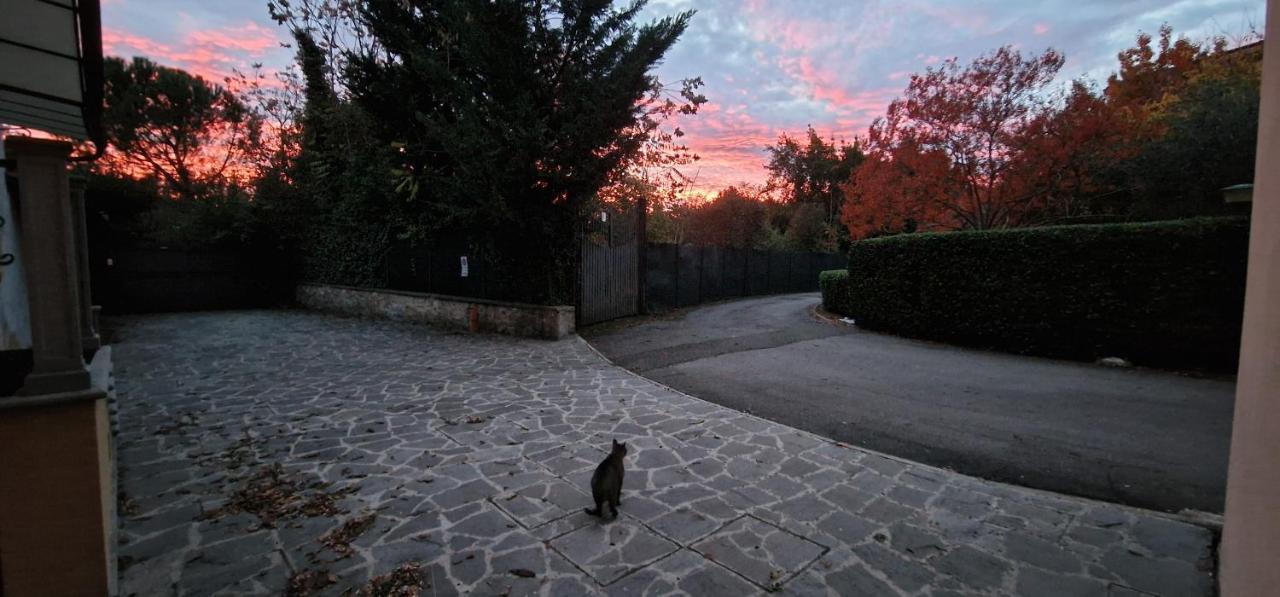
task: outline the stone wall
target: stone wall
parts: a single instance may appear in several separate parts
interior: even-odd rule
[[[412,292],[306,283],[297,286],[296,297],[298,303],[307,308],[342,314],[423,323],[451,329],[545,339],[559,339],[575,334],[575,313],[573,307],[535,305]]]

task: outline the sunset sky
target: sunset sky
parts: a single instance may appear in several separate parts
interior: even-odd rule
[[[700,114],[681,124],[690,145],[703,159],[687,171],[700,189],[711,191],[736,182],[763,182],[765,149],[782,132],[800,133],[810,124],[823,135],[849,140],[860,133],[906,85],[908,76],[953,55],[965,61],[1007,43],[1031,52],[1053,46],[1068,58],[1059,81],[1085,76],[1101,84],[1114,67],[1116,52],[1131,45],[1138,31],[1155,32],[1163,22],[1194,39],[1217,35],[1235,37],[1263,26],[1265,0],[1007,0],[980,2],[905,0],[877,1],[833,0],[653,0],[645,12],[654,17],[691,8],[699,10],[690,28],[657,71],[665,82],[701,75],[710,102]],[[234,68],[261,61],[268,69],[285,67],[293,55],[279,46],[286,34],[268,18],[264,0],[178,1],[168,0],[103,0],[104,47],[109,55],[142,55],[219,80]]]

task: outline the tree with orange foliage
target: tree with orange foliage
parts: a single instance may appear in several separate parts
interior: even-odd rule
[[[1131,123],[1127,117],[1108,102],[1105,96],[1094,92],[1083,80],[1072,83],[1064,98],[1061,109],[1043,112],[1029,123],[1014,170],[1021,179],[1034,181],[1045,195],[1043,203],[1052,210],[1044,215],[1059,218],[1069,218],[1115,211],[1105,206],[1105,199],[1114,196],[1114,180],[1106,173],[1118,163],[1132,158],[1136,154]]]
[[[1222,213],[1221,187],[1251,180],[1256,129],[1261,47],[1244,38],[1239,47],[1230,50],[1222,37],[1203,41],[1174,38],[1171,27],[1160,27],[1158,39],[1146,33],[1139,34],[1135,45],[1118,53],[1118,66],[1100,95],[1078,80],[1074,83],[1058,110],[1046,113],[1028,128],[1022,163],[1027,179],[1044,181],[1055,216],[1110,216],[1145,219]]]
[[[1210,53],[1204,44],[1195,43],[1185,38],[1174,39],[1172,28],[1167,24],[1160,26],[1158,42],[1148,33],[1139,33],[1134,47],[1125,49],[1118,54],[1119,67],[1117,71],[1109,76],[1105,94],[1109,102],[1114,106],[1140,110],[1159,100],[1169,91],[1179,88],[1202,58]],[[1225,39],[1215,39],[1212,46],[1214,52],[1225,51]]]
[[[1247,35],[1232,49],[1222,37],[1198,42],[1182,38],[1174,39],[1170,26],[1160,27],[1158,42],[1145,33],[1138,36],[1136,46],[1119,53],[1120,70],[1109,78],[1106,90],[1107,106],[1116,112],[1114,126],[1125,131],[1123,159],[1110,160],[1111,167],[1099,168],[1102,177],[1111,177],[1127,201],[1126,210],[1132,217],[1163,218],[1223,213],[1220,188],[1253,180],[1260,82],[1261,45]]]
[[[841,219],[853,239],[893,233],[953,229],[960,227],[952,209],[962,200],[960,188],[963,184],[943,150],[924,147],[914,139],[903,139],[890,146],[881,136],[893,125],[885,124],[872,127],[869,136],[871,150],[848,184],[844,185],[846,199],[841,212]]]
[[[1251,182],[1254,178],[1261,81],[1261,46],[1247,46],[1235,51],[1216,51],[1203,57],[1178,86],[1167,90],[1160,100],[1147,106],[1148,118],[1147,127],[1155,133],[1144,140],[1133,158],[1124,163],[1124,171],[1142,217],[1178,217],[1225,212],[1221,191],[1226,186]]]
[[[873,122],[867,138],[866,159],[847,186],[842,218],[854,238],[883,233],[914,230],[985,229],[1022,225],[1035,216],[1048,194],[1038,181],[1027,178],[1028,169],[1020,167],[1029,127],[1052,108],[1041,90],[1050,83],[1064,62],[1062,55],[1050,48],[1040,55],[1026,57],[1007,45],[962,67],[955,58],[912,78],[903,96],[890,104],[886,116]]]

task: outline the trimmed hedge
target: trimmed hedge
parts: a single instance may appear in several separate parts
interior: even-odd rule
[[[848,304],[849,280],[849,270],[826,270],[819,273],[819,284],[822,295],[822,305],[824,310],[833,313],[841,313],[844,305]]]
[[[1237,364],[1244,296],[1249,225],[1247,218],[1201,218],[1166,222],[1069,226],[993,231],[911,234],[854,242],[850,252],[850,282],[847,293],[831,292],[842,301],[832,310],[854,317],[862,327],[904,335],[1028,354],[1091,360],[1112,355],[1150,366],[1233,371]]]

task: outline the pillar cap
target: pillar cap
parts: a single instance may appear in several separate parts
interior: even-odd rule
[[[71,142],[59,139],[38,138],[27,136],[11,135],[4,138],[6,158],[11,159],[22,156],[41,155],[66,159],[71,153],[73,146]]]

